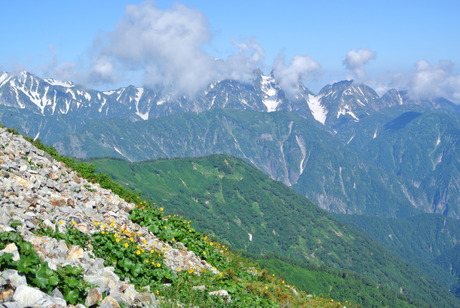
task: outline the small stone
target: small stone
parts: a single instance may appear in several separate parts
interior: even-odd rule
[[[82,248],[77,246],[71,246],[67,254],[67,259],[82,259],[84,255],[84,252]]]
[[[52,291],[51,296],[52,296],[56,298],[59,298],[64,299],[64,296],[61,291],[57,288],[56,288]]]
[[[33,306],[34,303],[36,303],[42,299],[45,295],[43,292],[37,289],[30,287],[26,285],[21,285],[19,286],[18,286],[13,296],[13,299],[20,304],[26,306]]]
[[[86,223],[80,223],[75,226],[77,230],[78,229],[80,232],[85,233],[89,233],[89,231],[88,227]]]
[[[120,306],[118,302],[112,296],[109,296],[105,297],[100,306],[100,308],[120,308]]]
[[[97,289],[93,288],[88,291],[88,294],[85,300],[85,306],[87,306],[89,307],[94,305],[102,300],[102,296],[101,292]]]
[[[202,285],[198,286],[194,286],[193,285],[192,290],[196,290],[205,291],[206,287],[205,285]]]
[[[26,277],[19,275],[17,271],[15,270],[9,269],[11,270],[7,270],[1,273],[1,275],[8,283],[8,284],[14,288],[18,288],[20,286],[27,285],[27,282]]]
[[[37,307],[46,308],[63,308],[67,307],[67,304],[65,300],[60,298],[53,298],[49,296],[45,296],[45,297],[38,301],[35,306]]]
[[[142,307],[158,307],[152,304],[156,303],[154,302],[156,301],[154,295],[148,292],[142,292],[141,294],[140,292],[136,298],[134,303]]]
[[[229,291],[223,290],[219,290],[211,292],[208,294],[211,295],[222,297],[227,303],[229,303],[231,302],[231,298],[228,292]]]
[[[11,300],[13,296],[14,292],[12,289],[7,289],[0,292],[0,301],[4,301],[3,302]]]
[[[125,285],[120,288],[121,296],[126,302],[130,303],[134,302],[135,298],[138,296],[138,292],[135,290],[134,285],[130,284],[132,285]]]
[[[9,253],[13,254],[12,260],[14,261],[18,261],[20,258],[19,252],[17,246],[16,247],[15,243],[11,243],[7,245],[6,245],[4,249],[0,251],[0,255],[2,255],[4,253]]]
[[[65,199],[50,199],[50,203],[51,205],[56,207],[57,205],[58,207],[66,205],[66,203],[67,203]]]
[[[58,176],[53,173],[49,173],[48,177],[53,180],[57,180],[60,178]]]

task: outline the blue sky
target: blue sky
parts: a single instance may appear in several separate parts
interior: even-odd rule
[[[0,50],[0,70],[14,72],[26,69],[40,76],[74,80],[89,87],[108,89],[129,84],[153,84],[165,82],[187,92],[193,91],[209,81],[221,78],[247,79],[249,71],[256,66],[268,73],[274,69],[287,86],[292,80],[301,79],[307,87],[317,92],[324,84],[349,78],[369,84],[382,92],[392,87],[408,88],[416,95],[441,95],[460,102],[460,1],[411,1],[407,0],[393,1],[306,1],[202,1],[194,0],[172,1],[127,1],[123,0],[37,1],[3,1],[0,24],[4,46]],[[186,30],[164,35],[156,30],[165,24],[169,27],[178,25]],[[208,58],[223,59],[217,66],[208,62]]]

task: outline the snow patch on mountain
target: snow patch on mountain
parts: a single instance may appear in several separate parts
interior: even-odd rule
[[[132,161],[129,157],[124,154],[115,146],[113,146],[114,150],[122,156],[126,158],[129,162],[133,162]]]
[[[149,116],[149,110],[148,110],[145,112],[141,112],[139,109],[139,105],[140,99],[141,99],[144,92],[144,88],[136,88],[137,90],[136,95],[134,99],[135,103],[136,111],[135,113],[144,120],[148,120]]]
[[[26,89],[25,85],[23,84],[21,85],[16,85],[16,89],[19,90],[25,95],[29,98],[29,100],[39,108],[42,114],[44,113],[45,104],[40,96],[40,93],[37,92],[31,89]],[[46,97],[44,95],[43,97],[46,101]]]
[[[264,94],[265,94],[262,100],[263,103],[266,107],[268,112],[271,112],[276,111],[278,106],[280,102],[277,96],[278,90],[274,87],[275,83],[276,85],[275,80],[272,76],[268,76],[262,75],[261,78],[261,89]]]
[[[305,168],[304,164],[307,156],[306,146],[304,141],[296,135],[296,141],[302,154],[302,158],[300,162],[299,169],[299,175],[303,174],[303,172]]]
[[[321,104],[321,100],[323,96],[321,95],[316,96],[311,94],[308,94],[308,96],[307,103],[311,111],[314,118],[319,122],[324,125],[326,120],[327,115],[327,111]]]
[[[11,78],[11,76],[6,73],[2,73],[2,75],[0,75],[0,87],[7,83],[8,83]]]
[[[43,80],[49,84],[49,85],[54,86],[60,86],[70,88],[75,86],[76,85],[72,82],[68,81],[63,81],[57,80],[50,78],[46,79]]]
[[[337,118],[342,117],[340,116],[345,115],[347,114],[353,117],[357,123],[359,120],[359,118],[355,115],[351,109],[351,108],[347,103],[343,108],[339,110],[337,114]]]
[[[353,135],[347,142],[348,145],[355,137],[355,135]]]

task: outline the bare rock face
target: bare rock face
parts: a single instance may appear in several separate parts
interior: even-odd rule
[[[218,272],[213,266],[202,260],[183,245],[179,245],[180,249],[173,248],[167,243],[160,240],[146,228],[130,222],[128,211],[136,206],[125,201],[110,191],[79,177],[77,173],[30,144],[20,136],[7,132],[4,128],[0,128],[0,232],[19,232],[25,241],[30,242],[39,256],[53,270],[68,265],[84,268],[84,279],[98,287],[91,289],[85,301],[85,306],[92,306],[99,302],[102,307],[141,306],[157,307],[155,296],[150,293],[139,293],[129,281],[122,281],[115,273],[113,268],[104,266],[103,260],[95,257],[89,249],[75,246],[68,247],[64,241],[37,235],[31,231],[39,229],[41,224],[65,234],[67,228],[75,228],[84,233],[89,234],[100,231],[93,222],[109,225],[114,224],[135,230],[146,244],[166,251],[164,255],[164,264],[174,270],[187,270],[191,269]],[[27,285],[26,279],[15,271],[7,270],[0,273],[0,303],[7,307],[69,307],[58,290],[49,295]],[[11,253],[15,261],[21,257],[15,244],[11,243],[2,250],[0,254]],[[19,226],[11,227],[14,222],[19,222]],[[108,295],[101,301],[103,292]]]

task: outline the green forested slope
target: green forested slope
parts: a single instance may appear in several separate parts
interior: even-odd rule
[[[458,303],[450,293],[431,279],[363,235],[338,221],[325,211],[320,209],[303,197],[282,184],[271,180],[264,174],[240,160],[227,156],[218,155],[200,159],[182,159],[153,161],[134,164],[119,160],[104,159],[93,161],[97,166],[97,170],[110,174],[116,181],[142,192],[144,197],[154,201],[163,206],[167,212],[181,214],[193,220],[197,229],[211,233],[221,241],[236,249],[242,249],[254,254],[276,254],[309,264],[319,266],[323,265],[340,270],[346,270],[355,272],[377,285],[383,285],[418,299],[424,302],[448,307]]]
[[[397,253],[397,254],[410,262],[448,288],[458,297],[460,296],[460,258],[458,258],[460,249],[460,221],[437,214],[424,214],[404,219],[371,217],[356,215],[336,215],[339,219],[359,229]]]

